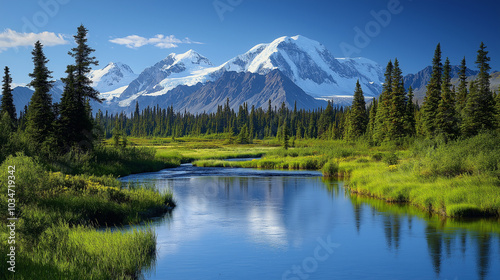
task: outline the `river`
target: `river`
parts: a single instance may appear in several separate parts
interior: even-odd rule
[[[154,183],[160,190],[171,189],[178,206],[168,216],[154,220],[149,226],[153,226],[157,235],[158,254],[155,266],[144,273],[146,279],[383,279],[500,279],[500,228],[498,220],[483,220],[459,221],[429,216],[407,205],[391,205],[378,200],[350,195],[345,189],[342,182],[324,180],[319,172],[309,171],[271,171],[250,169],[204,168],[183,165],[179,167],[158,172],[133,175],[122,178],[123,182]]]

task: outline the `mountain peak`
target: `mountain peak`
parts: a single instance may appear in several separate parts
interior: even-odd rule
[[[170,67],[174,65],[182,63],[183,64],[194,64],[207,67],[211,67],[213,66],[211,62],[205,57],[202,55],[191,49],[186,52],[180,54],[172,53],[164,60],[166,63],[166,67]]]
[[[123,63],[119,62],[109,62],[104,68],[91,71],[88,76],[93,82],[92,86],[100,92],[103,93],[109,92],[125,86],[129,84],[133,80],[137,77],[137,76],[129,66]]]

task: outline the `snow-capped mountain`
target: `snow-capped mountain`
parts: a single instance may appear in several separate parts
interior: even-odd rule
[[[381,91],[381,85],[383,81],[383,70],[377,63],[365,58],[336,58],[320,43],[302,36],[287,37],[285,36],[277,39],[268,44],[260,44],[254,47],[246,53],[238,56],[227,62],[222,67],[227,71],[248,72],[262,74],[266,74],[272,70],[278,69],[306,92],[314,97],[353,96],[353,89],[357,79],[359,79],[366,96],[377,96]]]
[[[114,97],[118,96],[127,88],[130,83],[138,77],[128,65],[121,63],[109,62],[104,68],[96,70],[91,71],[88,76],[93,82],[92,86],[101,93],[101,97],[106,99],[108,102],[114,98]]]
[[[187,53],[177,54],[173,53],[151,67],[145,69],[135,80],[131,82],[127,89],[120,95],[120,101],[119,105],[123,107],[127,106],[139,96],[156,96],[165,94],[169,91],[180,85],[192,86],[200,82],[204,83],[209,80],[213,80],[211,74],[213,66],[211,62],[205,57],[190,49]]]
[[[252,48],[247,52],[234,58],[219,66],[215,66],[205,57],[192,50],[182,54],[171,54],[166,58],[143,71],[118,98],[120,107],[130,106],[134,100],[141,96],[157,96],[165,94],[176,87],[182,85],[192,86],[198,83],[204,83],[217,80],[226,72],[247,72],[264,75],[274,70],[279,70],[309,95],[319,99],[329,100],[335,96],[349,99],[353,94],[356,80],[360,80],[365,96],[370,97],[376,96],[381,92],[383,80],[383,70],[377,63],[365,58],[335,58],[322,44],[302,36],[287,37],[285,36],[277,39],[267,44],[260,44]]]
[[[112,62],[101,69],[93,70],[87,75],[93,83],[92,86],[101,93],[100,97],[105,99],[108,105],[112,105],[111,100],[115,97],[120,95],[137,76],[128,65],[121,63],[116,63]],[[24,106],[28,105],[34,89],[24,86],[19,86],[14,88],[14,92],[19,94],[15,96],[15,105],[18,113],[24,109]],[[56,103],[60,102],[64,89],[64,83],[58,78],[53,84],[50,93],[52,97],[52,101]],[[100,106],[97,102],[92,102],[93,107]]]

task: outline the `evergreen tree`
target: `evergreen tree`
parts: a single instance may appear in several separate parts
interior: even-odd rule
[[[283,147],[286,151],[289,147],[289,140],[290,136],[289,135],[289,131],[286,120],[285,120],[283,125],[282,134],[282,139]]]
[[[427,86],[426,94],[422,108],[422,128],[425,136],[429,137],[433,137],[435,135],[436,127],[436,123],[437,111],[439,104],[441,96],[441,77],[442,73],[441,52],[440,45],[438,42],[434,55],[432,63],[432,73],[430,81]]]
[[[329,126],[333,120],[333,108],[332,104],[329,100],[327,106],[323,111],[319,119],[318,124],[318,137],[327,138],[326,132],[327,132]]]
[[[466,78],[467,80],[466,72],[467,68],[466,67],[466,62],[465,57],[464,57],[461,62],[460,68],[458,73],[459,75],[459,82],[457,94],[456,99],[456,110],[460,119],[462,119],[463,111],[467,102],[467,83]]]
[[[389,112],[387,121],[388,131],[387,137],[391,140],[395,140],[400,138],[404,135],[405,131],[404,126],[405,122],[405,118],[406,108],[404,83],[401,69],[400,69],[398,60],[395,59],[392,72],[391,85],[391,94],[389,100]]]
[[[487,56],[488,52],[484,50],[486,48],[482,42],[478,53],[476,63],[480,71],[475,82],[470,84],[469,93],[467,99],[467,103],[464,110],[462,128],[463,133],[467,136],[472,136],[478,134],[483,129],[491,129],[495,127],[495,112],[493,95],[490,89],[489,72],[490,68],[489,64],[490,58]]]
[[[244,124],[238,136],[237,141],[240,144],[249,144],[250,142],[249,134],[247,125],[245,124]]]
[[[449,59],[447,58],[444,65],[442,79],[441,99],[440,99],[438,107],[436,123],[436,130],[438,134],[443,134],[447,138],[455,138],[458,133],[458,124],[457,117],[455,109],[455,101],[451,89],[451,68]]]
[[[52,125],[55,118],[53,111],[52,98],[49,92],[54,82],[49,80],[52,78],[51,74],[46,65],[48,61],[43,52],[43,47],[41,43],[37,41],[32,52],[34,65],[34,71],[28,75],[32,78],[32,80],[29,85],[34,88],[34,92],[31,98],[28,110],[26,132],[28,136],[35,144],[35,148],[39,148],[41,144],[45,142],[52,135]]]
[[[74,37],[77,46],[71,49],[71,51],[67,53],[75,59],[75,63],[72,68],[74,72],[73,83],[72,89],[68,90],[68,92],[75,96],[71,98],[75,104],[73,105],[77,112],[78,120],[71,120],[71,123],[76,125],[70,128],[74,131],[70,134],[78,136],[77,138],[71,140],[71,142],[81,143],[85,143],[85,145],[79,145],[82,147],[90,146],[93,141],[93,136],[91,132],[93,131],[93,123],[91,117],[90,105],[87,105],[90,99],[99,102],[103,102],[99,97],[99,92],[92,88],[92,82],[88,77],[92,65],[98,65],[96,58],[90,55],[96,50],[89,47],[87,43],[87,36],[88,30],[82,25],[77,28],[77,33]]]
[[[10,124],[11,130],[12,130],[16,122],[17,118],[16,110],[13,102],[12,87],[11,89],[12,80],[8,66],[4,68],[4,74],[2,86],[2,96],[0,110],[0,115],[5,112],[7,113],[11,121],[11,126]]]
[[[392,61],[389,61],[386,67],[385,77],[385,81],[383,85],[383,90],[379,97],[377,112],[375,119],[375,124],[373,134],[373,140],[380,143],[385,140],[388,134],[388,129],[389,113],[390,105],[392,94],[392,78],[393,66]]]
[[[68,150],[71,146],[79,141],[81,137],[75,127],[80,127],[82,119],[81,113],[84,105],[80,103],[75,93],[75,71],[73,65],[68,65],[66,72],[68,77],[61,79],[65,84],[59,107],[59,117],[56,122],[56,132],[60,147],[64,150]]]
[[[416,107],[413,101],[414,94],[413,93],[413,88],[410,86],[408,90],[408,98],[406,104],[405,129],[406,133],[406,134],[412,136],[416,134]]]
[[[10,147],[13,141],[11,140],[12,130],[12,125],[10,117],[7,111],[2,113],[0,113],[0,144],[1,142],[0,149],[0,162],[4,162],[3,161],[10,153]]]
[[[373,139],[373,135],[375,126],[375,122],[376,118],[377,110],[378,103],[376,99],[374,97],[373,99],[370,107],[369,114],[369,120],[367,128],[367,132],[371,139]]]
[[[482,41],[480,47],[477,53],[476,65],[479,69],[479,73],[477,77],[477,84],[483,111],[483,114],[481,120],[481,127],[488,129],[494,128],[495,122],[494,118],[495,110],[495,103],[493,93],[490,89],[490,76],[489,72],[491,69],[489,62],[491,59],[488,55],[488,51],[485,51],[486,47]]]
[[[118,121],[118,119],[116,119],[115,125],[112,132],[113,143],[114,147],[118,147],[120,146],[120,142],[121,132],[119,128]]]
[[[353,101],[349,116],[348,123],[348,131],[347,135],[349,140],[353,140],[357,139],[361,136],[366,132],[368,122],[368,118],[366,110],[366,104],[364,98],[363,92],[358,79],[356,85],[356,86],[353,98]]]

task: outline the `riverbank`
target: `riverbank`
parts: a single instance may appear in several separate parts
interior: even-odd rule
[[[500,139],[497,133],[490,132],[467,139],[447,142],[436,140],[423,140],[409,141],[407,145],[399,146],[386,145],[374,147],[362,142],[327,141],[313,140],[297,141],[296,147],[288,150],[276,149],[266,154],[262,159],[243,162],[231,162],[220,160],[199,160],[192,163],[197,166],[236,167],[299,170],[304,169],[321,170],[326,177],[346,178],[349,190],[353,193],[374,197],[387,201],[408,203],[423,210],[448,217],[477,217],[500,216]]]

